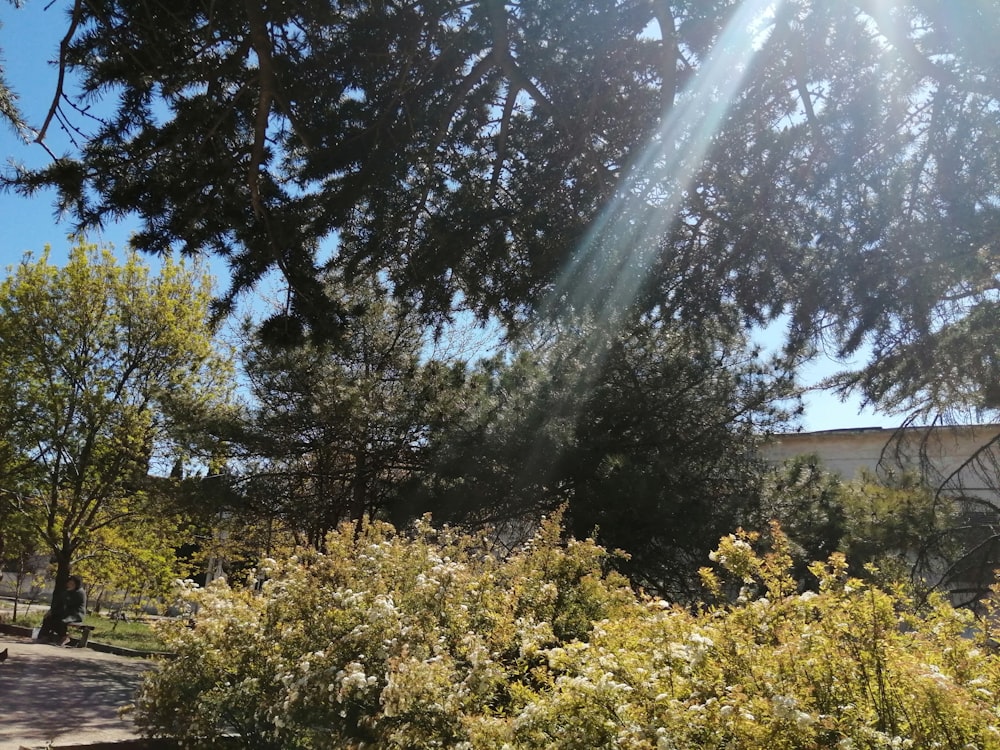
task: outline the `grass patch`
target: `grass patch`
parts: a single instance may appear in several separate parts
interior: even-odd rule
[[[162,651],[166,648],[150,626],[142,622],[115,622],[103,617],[89,614],[84,620],[85,624],[95,626],[89,640],[139,651]],[[44,612],[40,612],[18,617],[14,624],[29,627],[39,627],[44,616]]]

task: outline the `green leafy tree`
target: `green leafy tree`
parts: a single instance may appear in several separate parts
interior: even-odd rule
[[[848,355],[867,342],[874,350],[869,371],[844,385],[862,387],[872,400],[898,405],[922,387],[944,404],[949,391],[995,406],[993,391],[973,388],[996,382],[996,309],[1000,64],[992,42],[1000,33],[996,1],[887,0],[744,2],[733,0],[590,0],[351,2],[255,3],[199,0],[169,7],[154,1],[74,2],[58,63],[67,87],[53,98],[64,121],[77,128],[80,152],[65,154],[43,169],[8,173],[8,185],[28,193],[53,184],[82,228],[134,211],[144,223],[133,244],[148,251],[216,252],[231,262],[233,296],[277,269],[293,294],[288,315],[322,333],[338,304],[321,285],[323,268],[386,273],[397,293],[418,296],[424,310],[448,314],[459,299],[483,315],[497,312],[509,319],[547,307],[656,309],[686,320],[713,316],[732,303],[754,324],[789,314],[791,346],[822,336]],[[109,114],[93,119],[95,98],[109,105]]]
[[[631,556],[625,568],[636,582],[677,598],[694,598],[693,575],[724,531],[747,523],[759,500],[763,466],[757,457],[758,440],[788,422],[792,381],[780,362],[769,362],[741,336],[718,328],[676,331],[669,322],[655,321],[640,325],[609,343],[600,374],[590,388],[582,390],[568,476],[574,491],[567,520],[570,531],[579,538],[596,530],[598,542],[610,548],[622,548]]]
[[[845,486],[844,501],[848,531],[841,545],[842,551],[858,564],[869,561],[881,570],[885,580],[912,580],[924,591],[935,586],[948,587],[948,569],[966,554],[968,547],[962,533],[955,533],[960,524],[957,504],[940,498],[914,475],[904,474],[893,479],[880,481],[871,474],[863,473],[858,479]],[[969,604],[987,593],[992,580],[984,580]]]
[[[759,515],[750,525],[751,528],[766,528],[769,522],[777,520],[787,537],[790,553],[795,561],[795,575],[800,580],[807,578],[807,567],[812,561],[826,559],[836,551],[842,551],[841,545],[848,531],[848,515],[845,505],[845,486],[840,477],[826,470],[817,455],[802,455],[789,460],[769,471],[764,477]],[[852,563],[859,559],[851,556]]]
[[[410,479],[409,486],[401,491],[390,509],[392,519],[400,525],[429,511],[437,520],[494,528],[507,542],[520,540],[543,515],[567,499],[567,489],[561,485],[559,466],[572,446],[575,406],[571,395],[579,375],[571,360],[564,363],[573,377],[562,377],[556,373],[557,363],[549,360],[545,352],[522,348],[508,356],[499,355],[480,361],[455,390],[457,406],[453,418],[442,423],[429,437],[427,471]]]
[[[191,538],[190,530],[184,520],[157,508],[159,512],[148,517],[130,519],[127,525],[102,527],[92,532],[85,549],[79,552],[74,562],[74,571],[85,579],[88,585],[88,605],[97,611],[103,604],[118,609],[164,601],[171,594],[175,580],[188,578],[192,572],[188,561],[180,558],[178,552]]]
[[[935,419],[932,427],[921,429],[901,429],[896,431],[883,450],[878,469],[879,476],[902,477],[911,484],[917,476],[922,486],[929,489],[930,495],[923,503],[925,514],[947,521],[924,539],[923,548],[928,555],[948,562],[943,572],[938,565],[935,572],[952,594],[975,608],[994,582],[996,569],[1000,566],[1000,536],[997,532],[1000,509],[997,499],[1000,494],[1000,430],[990,424],[967,428],[957,427],[952,420],[957,412],[968,420],[983,417],[982,411],[962,409],[959,403]],[[949,440],[961,434],[969,447],[960,451],[961,459],[953,464],[941,458],[951,451]]]
[[[9,490],[2,490],[0,494],[0,571],[12,571],[14,575],[13,619],[17,619],[23,586],[35,573],[33,563],[42,548],[43,543],[39,533],[39,509],[25,497]]]
[[[208,321],[209,283],[201,273],[166,259],[157,277],[132,253],[119,264],[110,251],[80,243],[72,249],[65,267],[52,266],[46,253],[36,260],[28,255],[0,285],[0,360],[7,375],[0,407],[9,425],[6,437],[15,453],[19,485],[39,534],[56,563],[56,592],[62,589],[72,565],[98,537],[116,528],[121,535],[133,519],[155,519],[157,492],[150,492],[149,472],[169,453],[192,448],[174,416],[209,410],[221,393],[219,377],[225,370],[217,358]]]
[[[816,580],[806,571],[811,560],[825,559],[836,552],[846,554],[852,575],[866,578],[869,565],[879,569],[877,580],[886,584],[907,581],[923,594],[932,588],[948,584],[948,570],[963,558],[968,549],[957,530],[960,525],[956,503],[940,498],[914,474],[902,472],[893,477],[881,478],[866,471],[848,482],[825,470],[817,455],[798,456],[770,472],[765,478],[761,505],[751,526],[764,529],[772,520],[780,523],[795,562],[794,573],[800,581],[812,586]],[[984,579],[976,594],[983,596],[992,581]]]

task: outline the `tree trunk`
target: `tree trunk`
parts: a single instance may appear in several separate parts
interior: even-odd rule
[[[116,613],[116,615],[113,619],[112,631],[116,630],[119,623],[125,616],[128,599],[131,592],[131,584],[126,589],[120,606]]]
[[[72,556],[72,550],[68,545],[61,548],[54,550],[54,556],[56,560],[56,571],[53,591],[50,606],[55,607],[59,599],[65,591],[67,582],[70,576],[70,567]]]
[[[363,528],[365,513],[367,505],[367,478],[368,462],[367,447],[356,450],[356,458],[355,475],[353,479],[352,497],[356,522],[355,534],[359,537]]]
[[[24,581],[28,575],[27,560],[23,557],[19,559],[18,568],[16,575],[15,586],[13,620],[17,620],[22,588]]]

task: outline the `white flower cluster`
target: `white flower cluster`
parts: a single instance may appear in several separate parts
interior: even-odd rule
[[[674,659],[685,663],[689,671],[697,668],[705,661],[714,645],[712,639],[696,631],[690,634],[685,642],[679,642],[671,643],[669,647],[670,656]]]
[[[771,697],[772,712],[774,717],[780,720],[792,721],[798,728],[803,729],[807,728],[816,722],[817,718],[810,713],[799,709],[797,699],[792,696],[775,695]]]
[[[366,674],[363,665],[357,662],[350,662],[345,668],[338,671],[336,675],[336,683],[329,686],[336,689],[336,698],[338,702],[342,702],[348,696],[357,691],[361,691],[376,685],[379,681],[376,676]]]
[[[273,747],[357,747],[531,750],[541,747],[629,750],[760,747],[764,737],[777,738],[775,746],[894,750],[923,747],[999,750],[1000,656],[954,635],[963,621],[946,613],[906,610],[906,602],[852,579],[849,592],[833,563],[817,591],[799,594],[786,580],[771,580],[775,556],[757,557],[744,536],[724,540],[737,583],[750,570],[757,579],[738,600],[699,611],[637,596],[627,583],[604,573],[599,550],[585,542],[564,546],[551,528],[519,554],[502,560],[484,553],[481,539],[463,546],[428,527],[408,537],[396,536],[374,524],[358,537],[353,527],[330,537],[327,556],[303,553],[301,562],[262,560],[261,568],[275,575],[261,595],[224,584],[200,591],[185,583],[191,600],[201,607],[196,629],[174,628],[169,641],[177,656],[152,672],[137,701],[137,719],[145,732],[193,738],[221,736],[235,727],[273,739]],[[881,701],[869,665],[877,656],[890,676]],[[903,610],[913,624],[906,632],[895,626]],[[886,705],[898,712],[886,721]]]

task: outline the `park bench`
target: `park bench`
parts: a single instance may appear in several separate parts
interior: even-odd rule
[[[81,634],[75,645],[78,648],[83,648],[87,646],[91,631],[94,631],[95,626],[82,623],[68,623],[66,627],[80,630]]]

